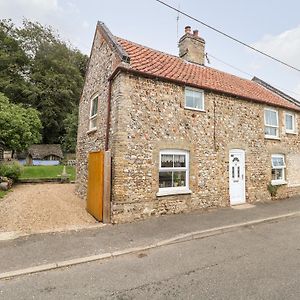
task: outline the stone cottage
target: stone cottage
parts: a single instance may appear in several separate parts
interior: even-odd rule
[[[154,215],[177,213],[212,207],[222,207],[239,204],[270,200],[271,196],[267,185],[278,187],[277,198],[286,197],[300,193],[300,150],[299,137],[300,107],[296,102],[257,81],[245,79],[205,66],[205,43],[196,30],[192,32],[188,25],[185,29],[185,33],[179,41],[179,57],[167,54],[114,36],[103,23],[98,22],[95,34],[85,83],[80,103],[77,151],[77,191],[82,197],[86,197],[88,153],[100,150],[110,150],[112,158],[111,197],[111,221],[115,223],[130,221]]]
[[[28,150],[23,152],[17,153],[17,157],[20,162],[27,165],[58,165],[62,161],[64,157],[62,149],[60,144],[33,144],[27,149]]]

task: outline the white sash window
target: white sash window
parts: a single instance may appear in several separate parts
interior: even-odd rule
[[[159,173],[159,189],[158,196],[166,194],[190,193],[189,188],[189,152],[181,150],[160,150]]]
[[[271,156],[272,166],[272,182],[271,180],[272,185],[277,185],[284,184],[286,183],[285,178],[285,170],[286,166],[285,163],[285,159],[284,155],[279,154],[275,154]]]
[[[278,129],[279,125],[278,124],[278,111],[276,110],[269,109],[265,109],[264,115],[265,125],[265,137],[268,138],[278,138],[279,134]]]

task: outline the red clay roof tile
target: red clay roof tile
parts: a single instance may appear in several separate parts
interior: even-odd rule
[[[183,81],[187,85],[192,85],[200,88],[212,90],[237,96],[251,100],[266,103],[266,104],[284,107],[291,109],[300,111],[300,107],[266,88],[256,82],[238,77],[209,67],[190,63],[178,57],[155,50],[126,40],[121,38],[116,38],[121,47],[126,51],[130,58],[130,68],[136,71],[144,72],[159,77],[171,80]]]

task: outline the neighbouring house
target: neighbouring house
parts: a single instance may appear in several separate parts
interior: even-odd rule
[[[300,106],[296,100],[288,98],[256,80],[248,80],[205,66],[205,42],[196,29],[192,32],[188,25],[185,29],[185,34],[179,39],[179,57],[167,54],[114,36],[103,23],[98,22],[95,34],[86,78],[79,109],[79,121],[77,151],[77,190],[80,196],[86,198],[87,186],[88,154],[94,151],[110,150],[112,159],[110,215],[113,223],[126,222],[154,215],[177,213],[212,207],[221,207],[272,199],[267,185],[279,186],[277,198],[287,197],[298,194],[300,190],[300,149],[299,136]]]
[[[29,147],[27,151],[20,153],[17,154],[18,159],[22,164],[31,165],[56,165],[60,164],[61,160],[64,158],[61,146],[60,144],[34,144]]]
[[[13,159],[13,151],[9,150],[5,150],[7,151],[3,151],[3,157],[5,161],[9,161]]]

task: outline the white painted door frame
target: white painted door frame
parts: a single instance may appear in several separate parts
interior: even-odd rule
[[[242,204],[246,202],[245,191],[245,151],[241,149],[231,149],[229,152],[229,189],[230,201],[230,205],[235,205]]]

